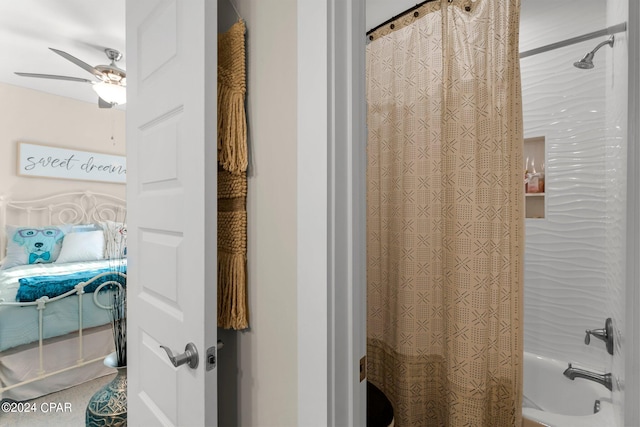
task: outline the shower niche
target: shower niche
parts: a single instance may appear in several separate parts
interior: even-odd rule
[[[545,218],[545,181],[545,136],[538,136],[524,139],[524,155],[525,163],[524,167],[525,203],[525,218],[540,219]]]

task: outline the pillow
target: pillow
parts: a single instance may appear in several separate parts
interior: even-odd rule
[[[65,236],[70,230],[70,226],[21,227],[9,225],[6,226],[7,246],[7,251],[5,259],[0,267],[3,270],[22,265],[41,263],[51,263],[55,261],[59,255],[63,240]]]
[[[105,251],[104,258],[111,259],[122,258],[126,257],[126,236],[127,232],[126,225],[120,222],[108,221],[99,222],[104,232],[105,244]]]
[[[104,254],[105,240],[103,231],[99,230],[95,231],[79,232],[67,234],[64,239],[60,253],[55,262],[58,263],[64,263],[84,261],[91,261],[104,259]]]
[[[99,230],[103,230],[99,224],[77,224],[72,226],[71,233],[86,232]]]

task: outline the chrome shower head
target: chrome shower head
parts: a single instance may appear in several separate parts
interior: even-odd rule
[[[579,61],[578,62],[574,62],[574,66],[581,69],[590,69],[594,68],[594,65],[592,61],[594,56],[593,52],[589,52]]]
[[[603,46],[607,44],[612,47],[614,42],[614,37],[612,34],[609,39],[597,45],[592,51],[587,53],[580,61],[574,62],[574,66],[581,69],[592,69],[594,66],[593,59],[595,52]]]

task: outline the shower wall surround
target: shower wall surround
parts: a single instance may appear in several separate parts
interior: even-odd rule
[[[606,67],[605,54],[596,57],[596,68],[589,70],[576,69],[571,64],[593,48],[593,40],[522,59],[522,78],[525,139],[544,135],[546,144],[545,187],[546,218],[526,220],[525,277],[525,351],[563,360],[579,362],[595,369],[602,370],[608,367],[606,350],[595,341],[589,347],[584,344],[585,329],[601,328],[609,315],[602,296],[606,294],[607,256],[605,219],[607,214],[606,163],[606,92],[605,87]]]
[[[546,142],[545,189],[546,218],[526,220],[524,346],[526,351],[568,362],[574,362],[597,371],[613,372],[615,377],[624,378],[624,350],[621,345],[624,328],[624,268],[626,189],[626,33],[618,33],[613,49],[607,46],[598,51],[594,59],[595,68],[588,70],[577,69],[572,65],[607,37],[599,38],[521,59],[525,138],[544,137]],[[521,51],[595,31],[626,21],[624,4],[620,1],[609,0],[591,8],[586,2],[579,15],[585,17],[575,28],[565,16],[558,27],[534,28],[530,25],[521,32]],[[616,344],[614,357],[607,354],[604,343],[593,339],[588,347],[584,343],[585,329],[603,328],[606,317],[614,318]],[[622,397],[614,384],[617,425],[622,425]],[[525,16],[522,23],[533,22]],[[523,15],[526,11],[526,0],[523,4]]]

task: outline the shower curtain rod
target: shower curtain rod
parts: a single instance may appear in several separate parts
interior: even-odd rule
[[[427,0],[421,2],[410,8],[394,16],[381,24],[366,32],[367,37],[369,35],[378,29],[386,25],[391,23],[400,18],[414,11],[423,5],[436,0]],[[450,2],[453,0],[449,0]]]
[[[575,37],[526,51],[520,53],[520,59],[557,49],[599,37],[616,34],[617,33],[626,31],[627,27],[626,21],[625,22],[600,30]]]
[[[520,59],[545,52],[585,41],[595,38],[615,34],[621,32],[626,32],[628,23],[624,22],[619,24],[600,30],[547,45],[520,53]],[[406,10],[396,15],[379,25],[366,32],[367,36],[382,27],[393,22],[398,19],[414,11],[424,5],[435,0],[425,0]]]

